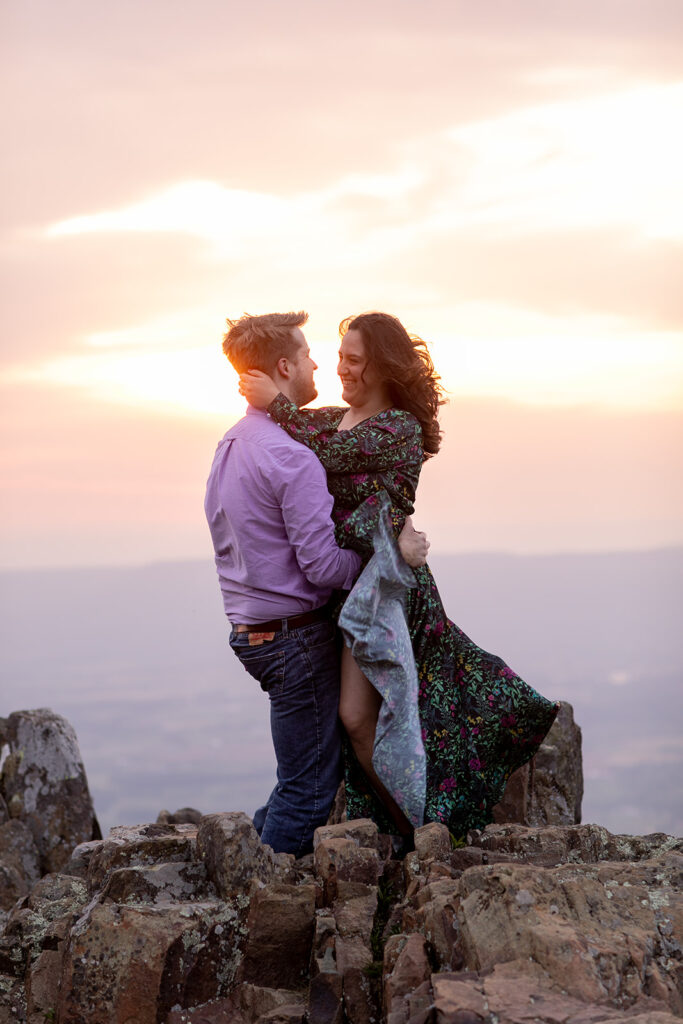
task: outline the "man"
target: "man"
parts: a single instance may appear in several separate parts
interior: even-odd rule
[[[310,450],[292,439],[264,412],[249,405],[246,415],[219,442],[208,480],[205,503],[226,614],[232,625],[229,643],[243,665],[269,695],[271,728],[277,763],[277,784],[266,805],[257,811],[253,821],[265,844],[298,857],[311,851],[314,828],[326,822],[340,779],[340,738],[337,717],[339,694],[339,653],[337,636],[328,605],[333,589],[350,590],[361,565],[357,553],[337,547],[331,517],[332,503],[322,465]],[[316,368],[301,328],[309,317],[303,312],[250,317],[229,322],[222,348],[238,373],[257,368],[269,374],[282,392],[301,408],[316,397],[313,375]],[[425,562],[426,542],[407,522],[399,542],[403,556],[414,565]]]

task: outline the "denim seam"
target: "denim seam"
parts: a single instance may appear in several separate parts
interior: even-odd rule
[[[319,703],[316,685],[316,677],[307,645],[299,638],[299,643],[307,666],[312,694],[312,700],[315,713],[316,743],[315,788],[315,797],[309,820],[300,840],[299,850],[302,850],[305,844],[305,837],[310,830],[311,824],[317,816],[319,800],[321,748],[320,737],[320,724]]]

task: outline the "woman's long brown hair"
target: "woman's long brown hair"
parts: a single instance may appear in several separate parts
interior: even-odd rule
[[[439,451],[441,435],[438,424],[438,409],[445,402],[439,376],[436,372],[425,342],[420,337],[409,334],[398,319],[386,313],[370,312],[346,318],[338,325],[341,338],[351,329],[360,331],[368,364],[372,364],[386,386],[394,406],[410,412],[418,419],[422,428],[422,441],[425,459]]]

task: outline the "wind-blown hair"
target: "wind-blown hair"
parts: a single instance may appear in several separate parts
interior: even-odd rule
[[[251,369],[257,369],[272,376],[280,358],[293,358],[299,346],[299,342],[293,337],[292,330],[304,325],[308,319],[308,313],[300,311],[285,313],[275,313],[256,316],[245,314],[238,320],[226,320],[228,330],[224,335],[222,347],[225,354],[238,373],[244,373]]]
[[[386,386],[394,406],[412,413],[420,422],[422,429],[422,441],[425,460],[439,451],[441,436],[438,423],[438,408],[445,403],[439,376],[436,372],[425,342],[420,337],[409,334],[398,319],[385,313],[371,312],[344,319],[339,326],[340,339],[350,330],[358,330],[362,338],[368,365],[372,365]]]

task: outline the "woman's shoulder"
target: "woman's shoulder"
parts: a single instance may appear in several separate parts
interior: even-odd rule
[[[422,438],[422,430],[419,420],[412,414],[402,409],[392,407],[376,414],[363,421],[348,431],[342,431],[341,436],[348,434],[354,435],[359,443],[368,450],[394,448],[398,443],[402,447],[407,445],[421,448]]]
[[[379,416],[385,418],[383,421],[389,429],[406,437],[415,436],[421,436],[422,430],[420,422],[415,415],[408,411],[397,407],[392,407]]]

